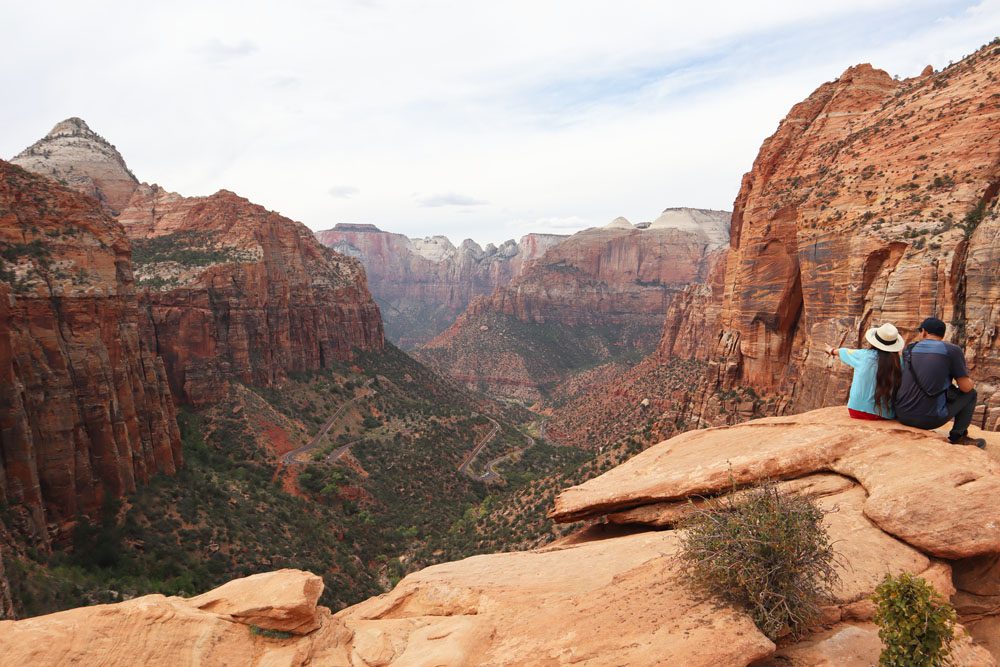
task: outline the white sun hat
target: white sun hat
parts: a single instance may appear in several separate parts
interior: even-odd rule
[[[885,323],[880,326],[869,329],[865,335],[865,339],[874,347],[877,349],[889,352],[899,352],[905,347],[905,340],[900,336],[896,327],[890,323]]]

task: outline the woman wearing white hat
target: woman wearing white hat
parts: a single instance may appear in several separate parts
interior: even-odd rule
[[[832,356],[839,354],[841,361],[855,368],[848,402],[848,410],[851,418],[874,420],[895,418],[893,405],[894,397],[901,383],[901,370],[899,354],[906,344],[893,324],[886,323],[870,329],[864,337],[872,347],[868,349],[829,348],[828,353]]]

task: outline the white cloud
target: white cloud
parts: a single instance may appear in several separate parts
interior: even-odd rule
[[[329,187],[328,192],[332,197],[340,199],[348,199],[360,194],[360,189],[354,186],[342,185]]]
[[[420,206],[425,207],[467,206],[480,206],[488,204],[488,202],[466,195],[454,193],[446,193],[415,197]]]
[[[13,156],[67,116],[79,115],[120,149],[138,177],[186,194],[206,194],[225,187],[322,230],[340,221],[364,221],[415,236],[437,234],[495,242],[524,233],[523,221],[566,219],[601,225],[619,215],[642,222],[669,205],[730,209],[742,176],[790,106],[856,62],[869,62],[907,77],[929,63],[941,67],[992,39],[1000,26],[1000,0],[845,0],[834,4],[796,1],[690,3],[529,0],[435,0],[391,3],[300,0],[277,4],[265,2],[85,3],[65,2],[5,3],[0,7],[0,41],[18,58],[0,71],[0,89],[8,93],[0,110],[0,156]],[[330,173],[343,179],[358,191],[345,197],[331,193]],[[411,195],[415,193],[461,193],[479,205]]]

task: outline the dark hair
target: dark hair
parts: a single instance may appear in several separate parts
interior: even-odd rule
[[[878,356],[875,395],[874,399],[876,411],[883,416],[887,414],[894,401],[895,395],[901,384],[901,367],[898,353],[881,350],[877,350]]]

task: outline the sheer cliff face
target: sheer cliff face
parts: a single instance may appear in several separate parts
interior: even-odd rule
[[[795,106],[763,146],[750,172],[745,175],[734,209],[730,248],[717,289],[696,294],[693,289],[673,303],[660,351],[662,357],[674,354],[720,361],[720,386],[746,385],[788,396],[785,409],[801,410],[842,401],[850,374],[829,366],[824,345],[859,345],[868,326],[891,320],[911,340],[922,317],[936,315],[950,323],[949,338],[964,346],[981,394],[992,395],[980,417],[994,428],[1000,419],[1000,343],[998,339],[1000,250],[997,193],[1000,188],[1000,104],[1000,44],[993,43],[943,71],[900,82],[866,64],[854,67]]]
[[[178,398],[198,405],[213,402],[231,378],[266,387],[282,380],[287,373],[317,370],[335,361],[350,360],[354,350],[378,350],[385,344],[379,310],[369,294],[361,263],[323,247],[308,228],[225,190],[208,197],[183,197],[146,184],[140,185],[119,217],[133,243],[135,268],[145,312],[144,331],[166,363],[171,387]]]
[[[413,240],[401,234],[383,232],[373,225],[355,224],[338,224],[332,229],[315,233],[321,243],[341,253],[358,258],[365,267],[372,293],[382,310],[388,337],[407,349],[423,344],[448,327],[476,296],[488,294],[520,274],[529,262],[541,256],[549,248],[567,237],[557,235],[533,234],[523,237],[519,243],[508,241],[498,247],[490,244],[483,248],[469,239],[456,248],[446,237],[440,236]]]
[[[0,499],[12,506],[16,518],[8,528],[19,530],[41,545],[49,542],[51,530],[60,531],[79,514],[94,516],[105,498],[122,496],[157,472],[172,473],[181,463],[180,440],[163,364],[140,334],[129,242],[122,228],[93,200],[0,160],[0,445]]]
[[[643,230],[620,218],[605,227],[586,230],[549,249],[540,260],[530,263],[521,276],[486,297],[476,298],[454,325],[419,350],[420,357],[453,377],[473,386],[523,398],[538,398],[539,391],[566,378],[573,371],[632,353],[652,350],[662,330],[664,314],[675,293],[688,284],[706,279],[711,259],[725,239],[729,213],[673,208]]]
[[[122,210],[138,185],[138,181],[128,168],[116,148],[90,129],[84,121],[78,118],[70,118],[59,123],[43,138],[13,158],[11,162],[89,195],[98,200],[107,211],[114,215]]]

